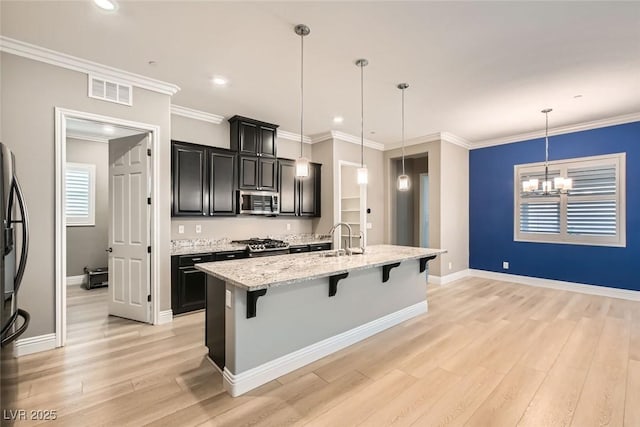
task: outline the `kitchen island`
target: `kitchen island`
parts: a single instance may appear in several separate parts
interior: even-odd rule
[[[332,251],[285,255],[210,263],[196,264],[196,268],[207,273],[206,339],[210,359],[223,375],[225,389],[233,396],[237,396],[274,379],[381,331],[427,311],[426,291],[427,263],[446,250],[386,245],[368,246],[365,254],[335,257],[328,256]]]

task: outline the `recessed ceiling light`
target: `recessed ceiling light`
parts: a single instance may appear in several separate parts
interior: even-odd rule
[[[336,116],[333,118],[333,122],[336,124],[340,124],[343,123],[344,119],[342,116]]]
[[[94,0],[94,3],[99,7],[104,10],[109,11],[115,11],[117,7],[117,5],[114,1],[110,0]]]
[[[225,86],[228,84],[228,80],[226,78],[219,76],[217,76],[213,78],[212,81],[216,86]]]
[[[115,129],[113,126],[109,125],[104,125],[102,129],[104,133],[108,135],[112,135],[115,133]]]

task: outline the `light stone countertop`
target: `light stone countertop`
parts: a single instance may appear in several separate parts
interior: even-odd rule
[[[335,257],[324,257],[320,255],[328,251],[312,252],[266,257],[249,258],[229,261],[195,264],[196,268],[202,271],[237,287],[251,291],[292,284],[343,273],[377,267],[396,262],[427,257],[448,252],[446,250],[389,245],[373,245],[367,247],[365,255],[358,255]]]
[[[172,242],[170,256],[183,255],[191,255],[203,253],[208,253],[229,251],[244,250],[247,245],[235,243],[231,243],[231,239],[208,239],[193,239],[179,240]],[[300,246],[314,244],[331,243],[330,236],[318,235],[287,235],[283,236],[275,236],[274,238],[286,241],[292,246]]]
[[[245,250],[247,246],[243,244],[231,243],[212,243],[210,244],[198,244],[191,246],[174,247],[171,251],[171,256],[180,255],[190,255],[204,253],[222,252],[226,251]]]

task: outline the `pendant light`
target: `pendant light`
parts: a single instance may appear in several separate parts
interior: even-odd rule
[[[404,97],[405,93],[405,90],[410,86],[406,83],[401,83],[396,86],[402,91],[402,110],[401,114],[402,120],[402,174],[398,178],[397,185],[399,191],[408,191],[410,187],[410,181],[409,176],[405,172],[405,107],[404,109],[405,101]]]
[[[301,68],[300,91],[300,156],[296,161],[296,177],[308,177],[310,168],[308,159],[303,156],[303,136],[304,100],[304,37],[310,33],[309,27],[303,24],[300,24],[295,26],[294,30],[296,34],[300,36],[301,44]]]
[[[565,194],[572,189],[572,179],[561,177],[563,176],[555,177],[552,182],[549,178],[548,163],[549,152],[548,129],[548,115],[552,110],[551,108],[547,108],[540,111],[545,115],[546,122],[545,129],[545,164],[544,179],[541,183],[538,178],[534,178],[527,180],[522,183],[522,190],[524,193],[536,196],[553,196],[561,194]]]
[[[357,183],[365,186],[368,182],[368,171],[364,164],[364,98],[363,71],[364,67],[368,65],[368,60],[364,59],[358,59],[355,64],[360,67],[361,75],[361,167],[357,169]]]

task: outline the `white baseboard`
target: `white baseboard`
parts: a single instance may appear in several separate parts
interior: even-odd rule
[[[171,309],[163,311],[160,311],[158,320],[157,324],[160,325],[165,324],[172,323],[173,319],[173,314]]]
[[[466,269],[444,276],[440,276],[428,275],[428,282],[437,285],[444,285],[452,282],[470,276],[470,270]]]
[[[56,337],[55,332],[51,334],[49,334],[26,338],[16,340],[15,345],[16,353],[18,357],[49,350],[56,348]]]
[[[332,337],[326,339],[268,362],[259,366],[238,374],[233,374],[225,367],[223,374],[223,381],[225,390],[234,397],[238,396],[266,383],[335,352],[409,319],[427,312],[428,308],[426,301],[424,301],[400,310]]]
[[[483,270],[470,269],[469,272],[471,276],[533,286],[541,287],[587,294],[636,301],[640,301],[640,291],[637,291],[600,286],[591,284],[585,284],[540,278],[487,271]]]
[[[66,285],[68,286],[72,286],[83,285],[85,282],[86,275],[78,275],[76,276],[67,276],[66,279]]]

